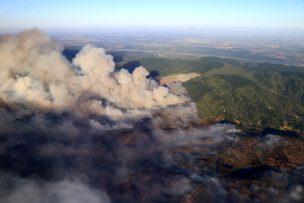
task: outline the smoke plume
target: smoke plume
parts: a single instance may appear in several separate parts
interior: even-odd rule
[[[81,114],[85,114],[114,115],[118,116],[122,114],[121,109],[128,110],[126,111],[153,109],[173,105],[181,104],[190,101],[184,96],[179,96],[172,94],[168,88],[161,86],[155,81],[145,78],[149,74],[144,67],[139,67],[131,74],[126,70],[122,70],[114,72],[115,65],[112,56],[106,54],[102,48],[98,48],[91,45],[84,46],[74,59],[72,65],[61,53],[62,47],[51,41],[48,37],[38,30],[34,29],[19,33],[17,36],[5,36],[0,38],[0,78],[2,82],[0,87],[1,103],[17,111],[25,106],[29,113],[37,110],[45,112],[52,111],[72,111]]]
[[[225,202],[251,200],[238,194],[237,189],[230,189],[233,183],[213,169],[218,166],[218,152],[230,146],[237,146],[239,139],[236,128],[229,124],[217,124],[204,127],[200,125],[195,104],[188,98],[186,89],[179,83],[174,83],[163,86],[157,81],[147,78],[149,72],[143,67],[138,67],[131,73],[123,69],[115,71],[113,57],[107,54],[104,49],[89,45],[85,45],[70,63],[62,53],[63,48],[37,29],[31,29],[15,35],[0,36],[0,202],[9,203],[18,202],[45,203],[85,202],[89,203],[178,202],[190,202],[184,197],[188,196],[193,199],[192,191],[201,191],[202,199],[207,201]],[[284,195],[285,200],[301,200],[303,190],[301,181],[296,181],[296,187],[289,189],[290,195]],[[261,149],[277,146],[281,140],[269,135],[259,145]],[[289,174],[290,179],[299,180],[303,173]],[[265,191],[262,186],[259,191]]]
[[[116,72],[112,56],[106,54],[104,49],[88,45],[83,47],[71,63],[62,54],[62,47],[36,28],[19,33],[15,36],[1,36],[0,41],[0,138],[1,142],[0,153],[0,170],[2,170],[0,196],[1,202],[68,202],[162,202],[191,190],[190,179],[184,175],[177,175],[169,172],[176,162],[169,149],[190,143],[207,134],[188,131],[196,135],[189,139],[178,126],[192,125],[198,121],[195,106],[185,94],[176,95],[168,88],[151,79],[147,79],[148,71],[143,67],[137,67],[132,74],[123,69]],[[175,139],[172,133],[177,134]]]

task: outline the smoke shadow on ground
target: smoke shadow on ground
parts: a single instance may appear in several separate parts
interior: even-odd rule
[[[136,68],[142,66],[142,64],[138,61],[132,61],[128,62],[125,64],[117,68],[119,69],[117,70],[124,69],[128,70],[129,73],[133,73]]]
[[[63,48],[62,54],[67,58],[69,62],[73,62],[72,61],[80,50],[79,48],[65,48],[64,50]]]
[[[109,54],[113,56],[113,60],[115,63],[119,63],[124,61],[126,53],[125,51],[110,51],[106,53]]]
[[[122,51],[112,51],[114,52],[109,52],[107,53],[113,56],[113,60],[116,64],[115,71],[120,71],[118,70],[124,69],[128,70],[128,72],[132,74],[136,68],[140,67],[143,65],[138,61],[131,61],[121,66],[117,63],[123,62],[126,52]],[[72,61],[76,56],[80,49],[74,48],[65,48],[62,52],[62,53],[68,60],[68,61],[72,62]],[[154,80],[157,80],[160,75],[158,71],[154,70],[152,70],[146,78]]]
[[[76,56],[77,54],[80,50],[80,48],[74,48],[68,47],[63,49],[62,54],[67,58],[69,62],[73,62],[72,61]],[[115,63],[119,63],[123,61],[126,54],[126,52],[122,51],[113,51],[111,52],[112,51],[106,53],[109,54],[113,56],[113,60]]]
[[[128,70],[128,72],[132,74],[136,68],[140,67],[143,65],[138,61],[134,61],[136,60],[128,62],[127,63],[121,66],[117,67],[116,66],[116,70],[124,69]],[[146,78],[154,80],[157,80],[160,75],[158,71],[154,70],[150,71],[148,76],[146,76]]]

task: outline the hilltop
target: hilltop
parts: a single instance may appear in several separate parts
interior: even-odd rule
[[[304,132],[303,120],[304,118],[304,69],[300,67],[277,64],[265,63],[258,63],[228,59],[213,57],[205,57],[191,60],[153,57],[143,57],[121,62],[118,67],[129,69],[135,64],[144,66],[160,77],[179,74],[185,74],[194,72],[200,74],[200,76],[184,83],[191,97],[197,105],[199,115],[203,122],[208,123],[216,121],[223,121],[235,124],[241,128],[247,130],[263,130],[267,129],[287,131],[294,131],[300,134]]]

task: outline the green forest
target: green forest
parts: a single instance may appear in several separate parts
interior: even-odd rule
[[[288,66],[279,64],[263,63],[258,63],[228,59],[213,57],[206,57],[188,60],[184,59],[173,59],[153,57],[145,57],[141,58],[136,58],[136,61],[127,61],[120,63],[119,68],[128,68],[134,64],[144,66],[150,71],[157,71],[161,77],[172,74],[196,72],[201,73],[201,77],[189,81],[184,84],[193,100],[197,105],[199,115],[202,121],[206,123],[218,121],[223,121],[235,124],[242,129],[262,129],[269,128],[286,131],[294,131],[302,135],[304,131],[303,118],[304,120],[304,69],[300,67]]]

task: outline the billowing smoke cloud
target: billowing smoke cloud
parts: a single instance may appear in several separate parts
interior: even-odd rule
[[[132,74],[123,69],[115,72],[113,58],[102,49],[88,44],[82,48],[71,63],[61,54],[62,48],[37,29],[22,32],[14,36],[4,36],[0,38],[0,102],[0,137],[1,141],[0,156],[0,169],[6,178],[2,178],[1,184],[8,187],[1,188],[0,201],[11,202],[22,200],[26,202],[153,202],[165,202],[190,190],[191,186],[189,177],[170,172],[176,164],[175,159],[168,150],[180,146],[192,143],[208,132],[203,133],[188,131],[194,136],[190,138],[178,127],[190,126],[198,121],[195,105],[183,94],[174,94],[168,87],[162,86],[155,80],[147,79],[148,72],[142,67],[136,68]]]
[[[132,74],[125,70],[116,71],[112,56],[106,54],[104,50],[90,45],[84,46],[70,63],[62,54],[62,47],[52,41],[37,29],[19,33],[15,36],[0,36],[0,202],[10,203],[14,202],[53,203],[75,202],[100,203],[116,202],[120,203],[147,202],[248,202],[261,200],[259,196],[252,201],[252,191],[256,191],[265,199],[272,195],[282,193],[277,189],[272,189],[279,182],[288,182],[292,179],[295,184],[283,191],[282,196],[284,201],[299,201],[303,196],[303,179],[301,171],[287,174],[266,167],[261,176],[267,177],[271,174],[275,184],[265,188],[266,183],[259,185],[254,182],[244,183],[237,178],[248,172],[246,168],[237,173],[230,171],[235,160],[237,166],[243,166],[243,156],[255,159],[251,152],[238,148],[240,144],[257,143],[257,147],[253,151],[263,150],[269,154],[274,147],[280,146],[281,140],[274,135],[249,141],[237,135],[239,131],[229,124],[217,124],[203,127],[198,119],[196,107],[186,95],[187,91],[178,82],[162,86],[155,80],[147,79],[148,72],[142,67],[137,67]],[[277,162],[271,157],[264,157],[266,162],[275,166]],[[239,154],[240,150],[243,155],[234,160],[230,158]],[[249,163],[254,164],[258,161],[254,160]],[[242,194],[237,193],[244,190]]]
[[[148,72],[142,67],[137,68],[131,75],[126,69],[114,73],[115,66],[112,56],[106,54],[102,48],[98,48],[91,45],[84,46],[74,59],[72,65],[61,53],[61,47],[53,42],[46,35],[35,29],[19,33],[17,36],[5,36],[0,38],[0,77],[1,81],[0,92],[0,98],[2,105],[9,105],[9,107],[14,108],[25,105],[35,110],[50,111],[62,111],[71,110],[84,113],[105,114],[110,114],[121,115],[120,110],[150,109],[172,105],[180,104],[189,101],[185,96],[179,96],[171,94],[168,88],[159,85],[156,81],[147,79]]]

